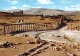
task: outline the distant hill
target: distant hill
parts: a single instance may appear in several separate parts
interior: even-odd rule
[[[32,8],[30,9],[22,10],[24,14],[37,15],[43,15],[41,14],[46,15],[75,15],[80,14],[80,11],[66,11],[55,9],[51,9],[39,8]],[[9,12],[10,13],[22,11],[19,9],[15,9],[13,10],[0,10],[0,12]]]

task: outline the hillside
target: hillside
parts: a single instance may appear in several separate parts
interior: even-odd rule
[[[24,10],[23,11],[24,14],[37,15],[42,15],[40,14],[47,15],[61,15],[59,14],[64,15],[77,15],[78,14],[79,16],[80,12],[80,11],[66,11],[55,9],[51,9],[39,8],[33,8]],[[13,10],[0,10],[0,12],[9,12],[10,13],[22,11],[19,9],[15,9]]]

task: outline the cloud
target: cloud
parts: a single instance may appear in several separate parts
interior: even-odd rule
[[[74,2],[63,1],[61,2],[65,4],[68,3],[72,3]]]
[[[16,6],[12,6],[11,9],[17,9],[17,7]]]
[[[27,5],[26,4],[22,5],[22,7],[29,7],[31,5]]]
[[[65,9],[66,10],[70,10],[73,9],[66,6]]]
[[[17,1],[6,0],[6,1],[11,3],[12,4],[17,4],[19,2]]]
[[[80,5],[78,4],[76,5],[72,5],[69,7],[80,7]]]
[[[17,1],[11,1],[11,4],[17,4],[19,2]]]
[[[73,7],[69,7],[65,6],[65,10],[70,11],[77,11],[75,10],[80,11],[80,7],[75,7],[77,8]]]
[[[8,2],[10,2],[10,0],[5,0]]]
[[[52,0],[37,0],[38,3],[43,4],[52,4],[54,3],[50,1]]]
[[[55,7],[57,6],[52,6]]]
[[[39,6],[37,7],[31,7],[34,8],[43,8]]]

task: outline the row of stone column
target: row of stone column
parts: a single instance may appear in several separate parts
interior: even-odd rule
[[[78,23],[71,23],[67,26],[67,30],[76,30],[80,31],[80,24]]]
[[[17,32],[22,31],[30,31],[35,29],[36,24],[12,24],[14,25],[9,25],[5,26],[5,33]]]
[[[55,26],[51,26],[53,25],[50,23],[48,23],[40,25],[35,23],[36,24],[14,24],[8,25],[4,25],[4,33],[10,33],[14,32],[18,32],[22,31],[20,32],[25,31],[33,31],[46,30],[51,30],[55,29]]]

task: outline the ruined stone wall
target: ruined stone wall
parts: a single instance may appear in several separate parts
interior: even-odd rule
[[[68,30],[76,30],[80,31],[80,21],[78,22],[72,22],[68,24],[67,29]]]
[[[59,27],[59,25],[57,21],[55,21],[51,23],[53,28],[55,29]]]
[[[37,16],[31,15],[26,15],[22,16],[23,18],[24,19],[41,19],[41,16]]]
[[[15,16],[22,16],[23,15],[23,11],[19,11],[21,12],[14,12],[12,13],[14,17]]]
[[[8,13],[0,12],[0,19],[3,19],[12,18],[16,17],[15,18],[19,17],[17,18],[22,18],[23,16],[23,19],[41,19],[41,16],[33,15],[22,15],[22,14],[18,12]]]
[[[10,13],[0,12],[0,19],[7,19],[11,17],[12,15],[12,13]]]

